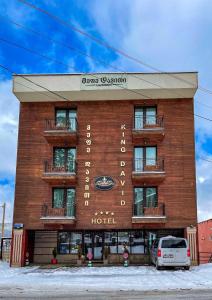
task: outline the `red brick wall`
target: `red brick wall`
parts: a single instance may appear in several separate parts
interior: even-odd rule
[[[79,127],[79,140],[77,146],[77,153],[78,169],[76,191],[77,212],[76,216],[77,220],[76,225],[66,226],[64,228],[89,229],[116,228],[184,228],[190,225],[196,225],[196,201],[195,178],[194,145],[193,99],[146,101],[148,105],[157,105],[158,115],[164,115],[165,127],[165,137],[162,142],[158,142],[158,157],[164,157],[165,163],[166,179],[158,185],[158,202],[165,203],[167,220],[166,224],[155,225],[151,224],[132,224],[133,185],[131,180],[133,152],[132,131],[133,123],[134,105],[145,105],[145,101],[102,101],[70,103],[21,103],[18,149],[15,200],[14,222],[24,223],[26,229],[43,229],[44,225],[40,219],[42,203],[47,202],[51,203],[51,186],[41,179],[43,168],[43,161],[51,159],[53,146],[48,144],[43,134],[46,119],[54,119],[55,107],[77,107],[77,115]],[[116,184],[112,190],[106,192],[95,190],[93,184],[94,178],[101,175],[109,175],[115,180]],[[90,223],[95,213],[108,211],[114,213],[115,224],[100,225]],[[85,168],[84,164],[88,159],[91,163],[90,176],[90,190],[91,196],[88,207],[84,205]],[[125,175],[125,196],[121,197],[120,174],[121,170],[119,164],[120,160],[126,160]],[[92,144],[90,153],[86,153],[86,125],[91,125],[91,134]],[[127,150],[124,154],[120,151],[121,145],[121,127],[124,123],[126,125],[125,136]],[[120,201],[123,197],[127,205],[121,206]],[[59,226],[53,226],[52,229],[63,228]]]
[[[198,233],[199,249],[199,253],[200,263],[207,263],[209,259],[212,254],[212,219],[198,223]]]

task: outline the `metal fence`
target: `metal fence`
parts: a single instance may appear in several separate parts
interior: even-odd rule
[[[5,238],[1,238],[1,244],[0,255],[0,259],[3,261],[9,262],[10,260],[11,244],[11,240],[13,239],[9,238],[7,238],[3,237]]]

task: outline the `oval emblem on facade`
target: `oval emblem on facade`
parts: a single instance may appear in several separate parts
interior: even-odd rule
[[[109,176],[100,176],[95,179],[95,188],[99,190],[105,191],[109,190],[113,188],[115,184],[115,181]]]

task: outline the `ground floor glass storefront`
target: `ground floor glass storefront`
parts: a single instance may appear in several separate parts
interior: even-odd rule
[[[126,244],[130,254],[148,254],[154,239],[161,236],[165,236],[171,234],[177,236],[183,236],[183,230],[150,230],[123,230],[125,231],[117,230],[110,231],[64,231],[58,232],[58,254],[77,254],[81,253],[81,254],[86,256],[89,251],[93,254],[93,259],[102,260],[106,248],[108,254],[123,254],[123,246]]]

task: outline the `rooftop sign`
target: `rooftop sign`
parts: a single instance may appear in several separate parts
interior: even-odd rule
[[[90,75],[82,75],[81,78],[81,90],[101,89],[108,88],[108,87],[113,88],[119,88],[124,89],[122,88],[127,88],[127,85],[128,79],[126,74],[92,74],[94,75],[88,74]]]

